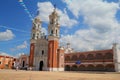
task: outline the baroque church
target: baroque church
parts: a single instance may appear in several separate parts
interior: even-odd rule
[[[76,71],[111,71],[120,72],[120,50],[116,43],[112,45],[114,46],[110,49],[102,50],[97,50],[82,52],[78,52],[72,51],[74,50],[70,48],[70,44],[68,42],[67,47],[68,48],[61,47],[60,49],[59,44],[59,39],[60,33],[59,35],[60,29],[60,25],[58,21],[59,16],[55,8],[54,8],[53,12],[49,15],[48,34],[47,36],[43,33],[42,32],[42,23],[38,15],[34,18],[32,25],[32,30],[30,44],[30,48],[29,63],[29,67],[32,67],[33,70],[40,71]],[[22,61],[25,63],[27,63],[28,62],[24,62],[25,60]],[[78,45],[80,45],[79,43]]]
[[[42,32],[42,21],[41,21],[39,16],[37,15],[34,19],[32,25],[31,41],[30,42],[30,51],[29,62],[29,66],[33,67],[33,70],[42,71],[42,70],[47,71],[47,70],[50,71],[64,71],[64,50],[61,48],[59,48],[59,37],[60,25],[58,21],[58,19],[59,17],[57,12],[55,7],[53,11],[49,16],[48,32],[48,36],[47,36],[43,33]]]

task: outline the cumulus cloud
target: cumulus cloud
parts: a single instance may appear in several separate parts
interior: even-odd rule
[[[48,16],[53,12],[54,6],[49,2],[42,2],[44,3],[39,3],[37,4],[38,6],[39,15],[42,21],[49,22],[49,20]],[[63,26],[72,27],[74,25],[78,24],[78,21],[74,19],[70,19],[70,18],[67,13],[65,8],[64,11],[62,11],[59,9],[57,9],[58,13],[60,17],[60,21],[59,21],[62,27]]]
[[[28,55],[26,53],[22,52],[23,53],[19,53],[15,55],[18,59],[21,55]]]
[[[0,55],[5,56],[10,56],[10,55],[4,52],[1,52],[0,50]]]
[[[27,48],[27,41],[24,41],[23,44],[17,46],[16,48],[18,49],[22,49]]]
[[[15,57],[17,56],[14,56],[8,53],[0,51],[0,55],[5,56]]]
[[[15,36],[12,31],[7,29],[5,32],[0,32],[0,41],[7,41],[13,39]]]
[[[14,48],[11,49],[12,51],[19,50],[27,48],[27,44],[28,46],[27,41],[24,41],[23,43],[19,45]]]
[[[113,43],[115,42],[119,42],[120,38],[120,23],[117,21],[116,16],[117,11],[119,8],[119,7],[118,3],[111,2],[110,4],[109,2],[102,0],[72,0],[72,2],[71,2],[68,0],[63,0],[64,3],[66,3],[68,9],[72,12],[75,17],[79,19],[81,15],[82,17],[83,15],[84,20],[83,22],[89,26],[89,29],[86,29],[78,30],[72,35],[66,35],[61,38],[61,42],[70,42],[74,49],[82,51],[90,50],[106,49],[111,48]]]
[[[42,28],[43,29],[41,30],[43,34],[44,32],[46,36],[48,33],[47,34],[47,29],[46,28]]]

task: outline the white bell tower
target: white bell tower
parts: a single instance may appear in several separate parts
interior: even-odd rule
[[[30,53],[29,62],[29,66],[32,67],[33,66],[34,58],[35,44],[37,39],[41,38],[41,25],[42,23],[40,19],[38,13],[37,15],[34,19],[32,25],[32,30],[30,31],[32,31],[31,35],[30,46]]]
[[[32,24],[32,28],[31,39],[31,43],[33,40],[33,43],[35,39],[36,40],[40,38],[41,38],[41,27],[42,29],[41,25],[42,23],[39,16],[37,15],[34,19]]]
[[[59,38],[59,31],[60,25],[58,21],[59,19],[58,13],[57,12],[55,7],[54,10],[50,16],[49,14],[49,21],[48,32],[48,36],[55,36],[53,37]]]

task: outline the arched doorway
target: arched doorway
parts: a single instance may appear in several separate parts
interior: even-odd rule
[[[23,61],[22,66],[23,67],[25,67],[25,61]]]
[[[105,66],[105,70],[111,72],[115,71],[115,68],[113,64],[109,64]]]
[[[77,65],[74,65],[71,67],[71,71],[77,71],[78,69]]]
[[[105,70],[104,65],[100,64],[98,64],[97,66],[96,64],[95,70],[98,71],[104,71]]]
[[[68,65],[65,66],[65,71],[70,71],[70,66]]]
[[[86,70],[90,71],[94,71],[95,69],[94,65],[90,64],[89,64],[86,69]]]
[[[39,71],[42,71],[43,69],[43,61],[40,61],[39,66]]]
[[[86,69],[85,65],[80,65],[79,67],[79,71],[85,71]]]

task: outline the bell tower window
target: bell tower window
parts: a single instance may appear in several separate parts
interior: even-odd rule
[[[50,24],[53,24],[53,19],[51,19]]]
[[[35,28],[36,27],[33,27],[33,31]]]
[[[39,38],[37,35],[37,40]]]
[[[53,30],[51,30],[51,36],[53,34]]]
[[[58,31],[56,29],[56,36],[58,36],[58,33],[57,35]]]
[[[36,38],[35,37],[35,34],[33,34],[32,39]]]

